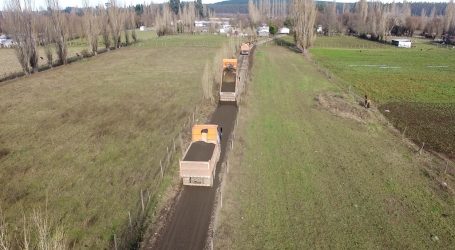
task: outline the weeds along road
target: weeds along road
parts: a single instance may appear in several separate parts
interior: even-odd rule
[[[210,120],[210,124],[216,124],[222,127],[223,131],[221,145],[221,154],[220,159],[217,165],[215,182],[213,187],[202,187],[184,186],[177,201],[173,206],[168,220],[165,226],[160,231],[156,241],[152,246],[148,246],[145,248],[160,249],[204,249],[211,219],[216,191],[220,184],[220,179],[219,177],[221,168],[227,149],[229,138],[233,129],[237,114],[238,108],[235,103],[226,102],[224,103],[219,103]],[[239,65],[242,65],[243,59],[248,57],[239,56]],[[237,74],[241,74],[242,67]]]

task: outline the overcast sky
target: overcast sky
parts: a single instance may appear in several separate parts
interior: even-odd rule
[[[60,0],[60,5],[64,8],[69,6],[76,7],[82,7],[84,0]],[[169,0],[155,0],[153,1],[149,0],[143,1],[145,0],[119,0],[117,1],[122,4],[131,5],[141,3],[148,3],[152,2],[157,3],[161,3]],[[46,0],[33,0],[36,8],[45,7]],[[89,0],[90,5],[94,5],[103,4],[109,0]],[[411,2],[447,2],[450,0],[411,0]],[[203,4],[219,2],[224,0],[202,0]],[[338,2],[357,2],[357,0],[335,0]],[[0,8],[3,9],[4,2],[8,0],[0,0]],[[382,2],[391,2],[394,0],[382,0]],[[401,2],[403,1],[397,0],[394,2]]]

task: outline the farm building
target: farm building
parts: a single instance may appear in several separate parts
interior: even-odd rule
[[[393,39],[392,42],[392,44],[398,47],[407,48],[411,48],[412,43],[410,39]]]
[[[263,26],[258,27],[257,32],[258,36],[264,37],[268,37],[269,35],[269,26],[265,25],[261,25]]]
[[[12,39],[5,35],[0,35],[0,48],[8,48],[13,47],[14,43]]]
[[[278,33],[281,34],[289,34],[290,33],[290,29],[286,27],[281,27],[283,28],[280,28]]]

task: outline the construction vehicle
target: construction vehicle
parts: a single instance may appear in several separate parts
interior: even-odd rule
[[[183,160],[180,161],[180,176],[183,182],[183,185],[200,186],[213,186],[215,175],[216,166],[219,160],[221,152],[221,132],[219,129],[218,125],[206,124],[201,125],[194,125],[192,128],[192,141],[186,152],[185,152]]]
[[[221,82],[220,89],[220,101],[227,101],[234,102],[236,101],[237,93],[237,84],[239,79],[237,77],[237,59],[223,59],[222,84]]]
[[[247,43],[242,43],[240,49],[240,54],[243,55],[249,55],[251,48],[251,46],[249,42]]]

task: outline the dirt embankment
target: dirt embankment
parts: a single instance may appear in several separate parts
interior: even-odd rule
[[[331,113],[337,116],[354,120],[362,123],[366,123],[372,120],[374,116],[372,111],[360,105],[360,103],[356,102],[353,97],[343,94],[328,93],[324,93],[318,95],[315,99],[320,107],[327,110]]]

